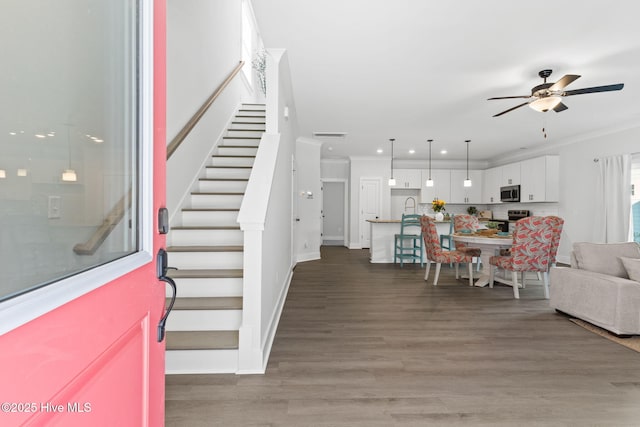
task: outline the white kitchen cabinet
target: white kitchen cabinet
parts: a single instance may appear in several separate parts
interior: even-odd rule
[[[518,163],[513,163],[502,166],[502,171],[501,186],[517,185],[521,184],[521,162],[516,162]]]
[[[466,170],[451,170],[451,196],[448,203],[472,204],[478,204],[482,203],[483,172],[480,170],[469,170],[469,177],[472,182],[472,187],[464,187],[464,182],[467,177],[467,173]]]
[[[500,198],[500,188],[502,180],[502,167],[494,167],[484,171],[483,190],[483,203],[492,204],[501,203]]]
[[[391,189],[421,189],[421,169],[393,169],[393,176],[396,181],[396,185],[391,187]]]
[[[536,158],[521,161],[521,195],[520,199],[521,203],[534,202],[557,202],[559,199],[559,156],[544,156]]]
[[[431,173],[431,177],[434,182],[434,187],[426,187],[425,183],[429,175],[429,170],[422,170],[421,187],[421,192],[420,199],[421,203],[430,203],[435,198],[441,199],[450,204],[451,186],[451,171],[447,169],[432,169]]]

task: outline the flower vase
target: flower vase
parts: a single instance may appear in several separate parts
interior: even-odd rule
[[[438,221],[443,221],[444,219],[444,214],[441,212],[437,212],[435,215],[435,220]]]

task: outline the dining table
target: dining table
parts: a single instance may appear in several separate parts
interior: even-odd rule
[[[482,263],[482,267],[477,281],[475,281],[474,286],[483,287],[489,285],[490,269],[490,258],[495,255],[501,249],[509,249],[512,245],[513,239],[512,235],[487,234],[482,232],[478,233],[458,233],[453,234],[454,243],[457,242],[465,243],[467,247],[477,248],[481,250],[480,258]],[[494,280],[500,281],[500,278],[495,277]]]

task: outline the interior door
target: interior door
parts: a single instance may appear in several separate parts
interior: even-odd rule
[[[28,216],[36,225],[15,242],[26,267],[16,279],[24,278],[44,265],[78,265],[78,270],[55,270],[56,278],[24,291],[12,291],[0,301],[0,394],[1,426],[160,426],[164,424],[164,342],[158,342],[157,327],[165,311],[165,284],[157,280],[155,255],[165,242],[158,230],[157,212],[165,202],[165,1],[108,0],[53,2],[22,0],[5,2],[0,17],[0,44],[6,60],[13,65],[0,71],[0,86],[5,98],[1,116],[11,125],[20,125],[23,147],[34,145],[23,179],[5,182],[29,192],[0,191],[0,205],[16,208],[37,206]],[[86,235],[100,228],[100,218],[113,229],[92,254],[82,252],[64,237],[86,229]],[[131,204],[124,196],[119,209],[99,208],[114,196],[108,192],[98,197],[93,190],[105,187],[115,191],[129,187]],[[96,154],[119,143],[120,137],[96,141],[103,135],[130,135],[134,149],[129,152],[109,151],[105,157]],[[140,166],[128,187],[118,168],[118,155]],[[113,44],[104,49],[84,49],[89,39]],[[32,246],[25,243],[43,229],[48,239]],[[137,100],[131,110],[119,108],[118,100],[128,97]],[[0,158],[7,160],[19,157],[0,143]],[[130,19],[125,23],[134,39],[125,40],[119,19]],[[60,127],[61,131],[48,130],[39,142],[37,127]],[[0,233],[4,238],[12,234],[0,217]],[[126,133],[129,123],[138,121],[136,133]],[[116,253],[112,259],[99,260],[103,253]],[[46,56],[34,61],[41,46]],[[37,86],[39,92],[30,97],[31,86]],[[98,61],[98,65],[85,62],[89,57]],[[85,266],[94,257],[99,263]],[[126,60],[117,65],[121,53]],[[137,230],[128,241],[131,229]]]
[[[367,220],[379,219],[381,210],[381,178],[361,178],[360,183],[360,242],[362,248],[370,248],[370,224]]]

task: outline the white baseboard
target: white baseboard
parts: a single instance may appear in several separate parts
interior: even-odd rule
[[[296,260],[298,262],[302,262],[314,260],[317,260],[321,258],[319,250],[318,252],[314,252],[308,253],[298,254]]]

